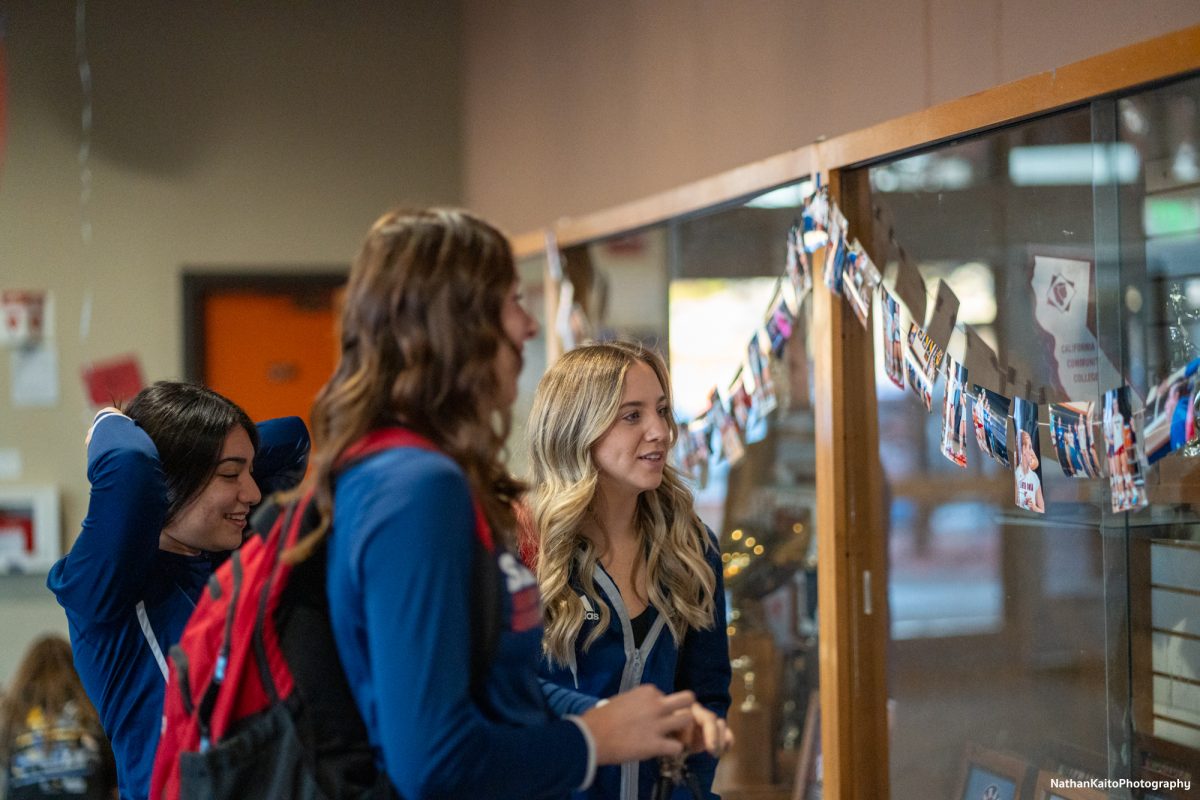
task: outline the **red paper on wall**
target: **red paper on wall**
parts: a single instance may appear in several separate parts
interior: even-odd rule
[[[126,355],[103,362],[94,362],[83,367],[82,376],[86,391],[92,406],[99,407],[113,405],[133,398],[145,386],[139,362],[135,355]]]

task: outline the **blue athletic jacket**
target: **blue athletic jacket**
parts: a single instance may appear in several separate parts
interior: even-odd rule
[[[97,420],[88,449],[88,475],[91,491],[87,515],[71,551],[53,566],[46,584],[66,610],[76,669],[110,739],[116,759],[120,797],[124,800],[140,800],[148,796],[154,755],[160,733],[167,667],[164,656],[177,641],[214,566],[215,557],[206,554],[190,557],[159,550],[159,540],[167,507],[166,486],[157,451],[149,436],[129,418],[112,413]],[[254,462],[254,476],[264,494],[295,483],[304,475],[310,438],[302,420],[291,416],[258,424],[260,443]]]
[[[467,479],[458,464],[444,454],[413,448],[396,448],[371,456],[347,469],[337,481],[328,558],[327,588],[339,655],[379,762],[404,800],[487,798],[491,800],[566,800],[572,790],[589,785],[594,768],[595,751],[589,735],[577,721],[558,718],[546,704],[537,674],[542,634],[541,607],[535,578],[514,555],[497,546],[494,556],[501,576],[499,636],[479,703],[473,699],[469,688],[472,638],[484,626],[470,600],[476,547],[475,518]]]
[[[561,668],[542,658],[541,667],[544,693],[555,712],[579,714],[591,707],[600,698],[607,698],[645,683],[653,684],[665,693],[683,690],[693,690],[699,702],[724,719],[730,703],[729,687],[731,678],[723,578],[719,548],[710,530],[711,547],[706,550],[706,559],[716,578],[713,628],[703,630],[689,629],[678,648],[664,620],[652,604],[646,610],[653,620],[641,647],[635,647],[630,618],[615,582],[598,563],[592,578],[602,600],[610,607],[610,625],[586,652],[581,647],[599,617],[585,619],[576,643],[573,664]],[[591,789],[575,794],[575,800],[643,800],[650,797],[659,771],[655,761],[599,767]],[[701,787],[714,799],[711,789],[717,760],[702,752],[688,758],[688,768],[700,778]],[[577,575],[572,576],[571,585],[585,601],[585,609],[590,603],[579,584]],[[690,797],[682,787],[673,794],[674,800],[685,800]]]

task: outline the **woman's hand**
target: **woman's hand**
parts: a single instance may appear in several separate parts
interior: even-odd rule
[[[681,739],[695,723],[692,708],[695,704],[695,696],[689,691],[665,695],[656,687],[647,684],[610,698],[608,702],[591,709],[580,718],[591,733],[595,742],[597,763],[602,765],[639,761],[661,756],[675,756],[683,752],[684,743]]]
[[[96,424],[101,418],[110,414],[116,414],[120,416],[125,416],[120,409],[112,406],[108,406],[99,410],[94,417],[92,422],[85,436],[85,447],[89,446]]]
[[[684,742],[688,753],[695,753],[706,751],[717,759],[733,746],[733,736],[724,719],[702,705],[694,702],[689,709],[694,723],[685,735]]]

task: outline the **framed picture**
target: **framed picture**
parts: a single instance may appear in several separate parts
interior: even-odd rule
[[[43,572],[48,571],[61,554],[59,503],[58,490],[52,486],[13,486],[0,486],[0,574]]]
[[[1033,800],[1107,800],[1108,795],[1100,789],[1084,786],[1070,786],[1070,782],[1078,782],[1060,774],[1043,770],[1039,771]]]
[[[987,749],[973,743],[968,745],[964,757],[959,789],[954,796],[955,800],[1021,800],[1024,781],[1029,768],[1028,763],[1016,756]]]
[[[791,800],[821,800],[823,792],[823,765],[822,758],[819,689],[810,692],[805,717],[805,722],[797,764]]]

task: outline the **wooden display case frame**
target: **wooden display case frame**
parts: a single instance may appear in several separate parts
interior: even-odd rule
[[[878,459],[864,461],[859,454],[877,452],[878,439],[872,339],[841,300],[816,280],[813,291],[812,343],[817,444],[817,508],[820,647],[820,705],[825,797],[843,800],[881,800],[889,796],[886,678],[888,631],[886,533],[881,515],[883,491],[882,474]],[[1084,103],[1109,95],[1200,71],[1200,26],[1194,26],[784,153],[630,203],[583,216],[563,218],[547,228],[518,235],[512,241],[518,259],[544,253],[549,235],[561,249],[625,233],[745,198],[808,177],[821,176],[870,254],[874,240],[865,170],[849,171],[865,164]],[[552,327],[547,326],[547,353],[558,352]]]

